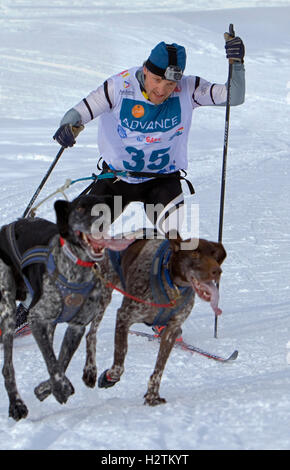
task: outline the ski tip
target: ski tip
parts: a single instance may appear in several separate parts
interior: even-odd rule
[[[237,359],[239,353],[238,350],[235,350],[228,359],[229,361]]]

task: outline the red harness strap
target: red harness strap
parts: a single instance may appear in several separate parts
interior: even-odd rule
[[[109,287],[115,290],[116,290],[125,296],[137,302],[141,303],[155,307],[164,308],[172,308],[176,303],[176,299],[171,300],[168,304],[160,304],[152,302],[148,302],[142,299],[135,297],[119,288],[111,283],[109,280],[106,284],[106,287]]]
[[[93,267],[95,263],[94,261],[92,262],[84,261],[77,257],[69,248],[66,243],[64,239],[60,236],[60,243],[63,249],[66,254],[75,264],[85,267]]]

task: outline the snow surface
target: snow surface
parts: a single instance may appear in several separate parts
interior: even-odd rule
[[[0,73],[1,125],[0,220],[2,225],[21,215],[59,149],[52,137],[64,112],[110,75],[143,62],[154,45],[161,40],[185,44],[188,52],[187,73],[193,73],[218,83],[226,82],[227,74],[223,35],[231,22],[246,44],[246,103],[231,110],[223,241],[228,253],[220,288],[223,314],[218,323],[218,339],[213,338],[214,319],[208,304],[197,301],[192,314],[184,326],[183,339],[215,353],[227,354],[239,348],[239,358],[231,364],[221,364],[177,350],[172,352],[163,377],[160,394],[167,398],[167,404],[152,408],[143,406],[143,395],[156,358],[158,346],[139,337],[130,337],[125,373],[119,384],[110,390],[87,389],[81,379],[85,350],[84,340],[67,370],[76,392],[65,405],[59,405],[52,396],[41,404],[34,395],[33,388],[48,375],[42,358],[31,335],[15,341],[14,358],[19,390],[29,409],[28,418],[17,423],[8,418],[8,400],[1,375],[0,410],[0,449],[97,450],[290,449],[290,393],[290,338],[290,258],[289,183],[290,37],[289,33],[290,1],[212,0],[193,1],[183,0],[146,1],[82,0],[0,0]],[[200,206],[200,236],[217,240],[225,109],[203,108],[194,112],[189,149],[190,168],[188,174],[196,189],[193,201]],[[39,198],[44,198],[70,178],[86,177],[96,170],[98,151],[96,147],[97,121],[88,125],[73,149],[66,150]],[[98,338],[97,359],[99,373],[111,365],[115,312],[122,298],[116,293],[101,326]],[[51,200],[39,208],[38,215],[54,220]],[[83,182],[69,187],[68,196],[73,199],[85,186]],[[60,343],[65,327],[59,326],[56,335],[56,348]]]

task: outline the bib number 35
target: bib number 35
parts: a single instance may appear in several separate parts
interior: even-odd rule
[[[145,155],[143,151],[135,148],[135,147],[128,146],[125,150],[131,155],[131,162],[126,162],[128,161],[123,160],[123,165],[125,169],[133,171],[140,171],[140,172],[144,169],[145,163]],[[149,158],[149,162],[150,162],[147,166],[148,169],[153,171],[160,170],[167,166],[169,162],[170,158],[169,153],[170,147],[164,149],[154,150],[151,154]]]

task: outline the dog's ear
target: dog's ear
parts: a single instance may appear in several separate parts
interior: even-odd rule
[[[180,251],[180,246],[183,241],[183,240],[179,234],[176,230],[172,230],[166,233],[166,238],[168,238],[170,242],[171,248],[174,253]]]
[[[227,255],[222,243],[218,242],[211,242],[212,247],[214,248],[213,255],[217,262],[221,265],[226,257]]]
[[[69,227],[68,222],[70,210],[71,203],[67,201],[63,200],[59,200],[55,202],[54,207],[56,214],[56,221],[60,235],[64,238],[67,238],[69,234]]]

